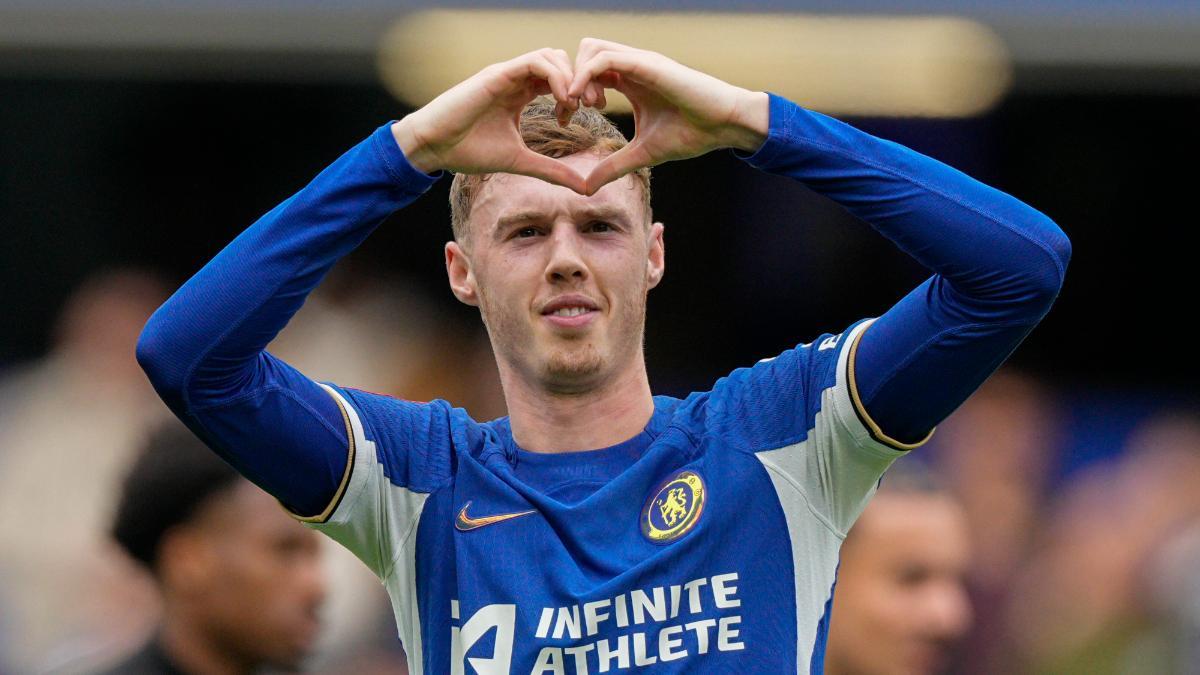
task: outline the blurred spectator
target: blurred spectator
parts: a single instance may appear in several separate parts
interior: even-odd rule
[[[965,585],[969,561],[969,542],[966,516],[962,506],[950,493],[940,488],[914,460],[900,459],[884,477],[880,488],[843,543],[826,653],[825,672],[834,675],[911,675],[944,672],[954,649],[967,632],[972,616]]]
[[[274,499],[244,479],[180,425],[172,425],[154,436],[125,479],[112,535],[131,556],[150,570],[163,596],[162,622],[153,639],[141,650],[107,672],[149,675],[156,673],[250,673],[265,667],[296,669],[314,645],[318,629],[317,613],[325,592],[317,534],[295,522]]]
[[[1193,416],[1167,414],[1148,420],[1132,435],[1121,458],[1089,467],[1067,486],[1051,509],[1039,548],[1019,572],[1011,601],[1009,622],[1014,648],[1010,671],[1087,675],[1196,672],[1193,614],[1197,605],[1197,548],[1192,538],[1200,519],[1200,425]]]
[[[445,399],[468,410],[476,419],[491,419],[506,414],[497,371],[489,344],[475,316],[462,323],[438,312],[422,293],[400,282],[351,271],[339,265],[310,296],[282,333],[270,344],[268,349],[313,379],[414,400]]]
[[[6,372],[0,382],[0,672],[71,672],[128,651],[148,638],[160,618],[160,597],[152,582],[115,545],[107,533],[120,481],[149,432],[171,416],[152,391],[133,355],[137,337],[148,316],[169,294],[165,286],[146,272],[119,269],[87,279],[65,304],[55,334],[55,342],[47,357]],[[469,330],[435,314],[421,295],[401,286],[339,268],[270,348],[315,378],[416,399],[445,398],[487,418],[503,415],[503,401],[488,341],[474,324]],[[329,600],[322,609],[323,626],[312,663],[328,672],[404,673],[405,669],[386,592],[376,577],[349,552],[323,537]]]
[[[16,673],[39,670],[73,659],[75,655],[138,639],[153,619],[157,603],[152,587],[118,551],[105,534],[119,479],[149,429],[168,415],[134,360],[134,345],[145,320],[168,294],[162,282],[136,269],[102,273],[86,281],[67,301],[56,326],[54,346],[44,358],[8,371],[0,382],[0,615]]]
[[[396,393],[426,364],[436,343],[437,319],[421,296],[402,286],[355,273],[344,267],[337,267],[307,300],[284,331],[269,345],[269,349],[315,380],[336,382],[382,393]]]
[[[1171,658],[1177,666],[1178,672],[1195,673],[1200,672],[1200,517],[1166,541],[1148,569],[1149,586],[1154,605],[1162,610],[1174,626]]]
[[[972,555],[968,587],[975,619],[953,670],[960,672],[998,675],[1009,673],[1010,639],[1006,634],[1006,611],[1014,574],[1025,560],[1040,531],[1048,483],[1059,451],[1060,412],[1053,397],[1037,380],[1006,367],[995,374],[940,426],[930,444],[930,454],[936,457],[938,473],[961,502],[967,517]]]

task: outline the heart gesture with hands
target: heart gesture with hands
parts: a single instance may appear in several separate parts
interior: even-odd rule
[[[602,186],[640,168],[697,156],[724,146],[753,152],[766,139],[768,124],[768,98],[765,93],[749,91],[686,67],[658,53],[587,37],[581,42],[574,65],[564,50],[544,48],[485,68],[392,126],[393,136],[414,168],[429,173],[440,170],[471,174],[510,173],[535,177],[586,195],[595,194]],[[556,101],[558,122],[565,126],[580,105],[604,108],[606,87],[623,93],[633,105],[636,132],[631,142],[596,165],[586,178],[563,162],[531,151],[523,142],[519,129],[520,115],[526,104],[538,95],[551,94]]]

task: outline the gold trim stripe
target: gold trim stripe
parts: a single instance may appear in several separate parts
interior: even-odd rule
[[[885,434],[867,412],[860,398],[857,386],[855,371],[856,354],[859,342],[870,326],[857,334],[852,342],[848,356],[848,363],[847,372],[850,397],[856,412],[864,423],[873,439],[896,450],[907,451],[918,448],[930,440],[936,428],[930,430],[926,437],[914,443],[905,443],[897,440]]]
[[[340,483],[332,499],[321,513],[313,516],[301,516],[284,507],[288,514],[300,522],[311,523],[325,523],[342,500],[350,480],[356,458],[356,445],[354,431],[348,414],[341,400],[330,390],[321,385],[334,401],[341,413],[347,434],[348,442],[348,454],[346,466]]]

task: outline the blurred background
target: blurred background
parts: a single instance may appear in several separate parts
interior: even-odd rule
[[[137,335],[151,311],[230,239],[379,125],[404,114],[486,64],[544,45],[573,49],[585,34],[656,50],[743,86],[770,90],[931,155],[1026,201],[1055,219],[1073,240],[1074,256],[1056,307],[999,373],[943,425],[917,457],[960,499],[969,522],[972,560],[966,579],[974,620],[956,642],[953,673],[1200,673],[1200,367],[1185,325],[1195,290],[1192,211],[1200,141],[1200,4],[1183,0],[1103,0],[754,2],[730,4],[704,0],[619,6],[648,14],[581,15],[611,2],[488,3],[488,13],[431,11],[434,3],[193,0],[188,3],[0,0],[0,302],[6,326],[0,337],[0,673],[83,672],[134,648],[154,631],[160,604],[149,578],[113,546],[107,535],[121,480],[146,437],[167,415],[132,358]],[[645,345],[655,393],[682,396],[739,367],[886,310],[928,273],[868,227],[791,180],[758,173],[725,151],[654,169],[654,213],[667,226],[670,272],[651,296]],[[493,360],[475,310],[456,303],[446,286],[441,246],[450,236],[446,178],[339,265],[271,349],[313,377],[414,399],[445,398],[486,420],[505,413]],[[386,597],[364,567],[329,545],[325,626],[310,667],[321,672],[403,672]],[[618,124],[632,136],[632,117],[617,113]]]

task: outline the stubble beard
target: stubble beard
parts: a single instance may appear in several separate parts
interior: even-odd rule
[[[647,289],[641,289],[630,297],[624,298],[616,315],[609,318],[612,324],[609,328],[613,341],[607,357],[595,343],[590,335],[571,338],[554,337],[552,346],[540,357],[530,345],[536,344],[535,329],[518,314],[492,305],[486,295],[481,292],[481,314],[497,359],[546,390],[558,395],[578,395],[592,391],[602,384],[607,372],[631,359],[640,357],[643,340]]]
[[[565,395],[582,393],[591,389],[604,370],[605,359],[592,341],[570,341],[564,345],[556,345],[549,353],[541,365],[541,374],[540,379],[547,389],[555,393]]]

